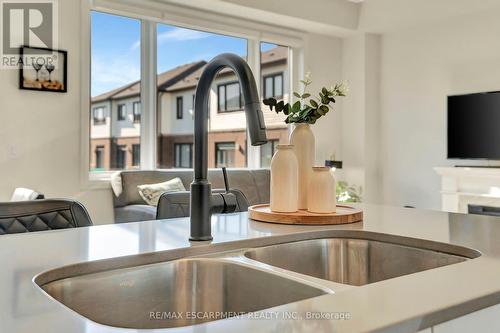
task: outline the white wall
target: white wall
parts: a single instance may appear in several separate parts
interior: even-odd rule
[[[336,157],[344,162],[343,169],[338,171],[342,179],[357,187],[361,187],[363,200],[367,202],[374,202],[379,203],[383,202],[380,195],[381,177],[379,162],[380,142],[380,128],[379,124],[380,112],[380,93],[379,89],[380,83],[380,36],[375,34],[357,33],[343,39],[342,58],[342,77],[347,83],[349,87],[348,95],[343,100],[341,117],[342,121],[342,130],[341,153]]]
[[[380,166],[383,173],[383,179],[381,191],[385,203],[397,205],[413,205],[420,208],[440,209],[440,180],[432,168],[436,166],[442,166],[458,164],[485,164],[477,161],[446,161],[446,95],[487,91],[500,90],[500,41],[498,34],[500,23],[496,12],[465,16],[411,29],[402,29],[384,34],[382,42],[381,85],[381,162]]]
[[[68,51],[68,94],[18,90],[18,70],[2,70],[0,77],[0,109],[2,113],[2,121],[0,125],[0,174],[2,175],[0,183],[0,201],[8,200],[15,187],[29,187],[45,193],[49,197],[73,197],[83,202],[88,208],[95,223],[108,223],[113,221],[111,196],[109,190],[86,191],[80,187],[80,89],[81,85],[80,76],[80,1],[76,0],[59,1],[59,21],[60,27],[59,48]]]
[[[342,80],[342,40],[339,38],[310,34],[307,39],[307,43],[305,47],[305,61],[304,68],[305,72],[311,72],[313,84],[310,87],[310,92],[317,94],[323,86],[329,87],[337,82]],[[312,127],[316,141],[316,164],[320,165],[324,165],[324,160],[335,152],[341,156],[342,115],[341,112],[343,100],[339,99],[339,102],[335,104],[333,109],[325,117],[318,120]],[[293,81],[297,81],[303,78],[296,76]]]

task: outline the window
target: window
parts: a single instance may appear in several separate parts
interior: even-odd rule
[[[266,144],[261,146],[261,168],[269,168],[271,164],[272,157],[273,157],[276,150],[276,146],[278,145],[279,141],[280,140],[272,139],[274,140],[269,140]]]
[[[192,146],[194,130],[194,110],[196,85],[206,64],[216,55],[222,53],[233,53],[245,58],[247,54],[247,39],[240,38],[173,26],[159,23],[157,27],[157,108],[157,128],[158,144],[157,167],[162,168],[185,168],[192,167]],[[208,155],[209,167],[215,167],[216,161],[215,152],[215,142],[235,142],[236,147],[242,147],[232,152],[232,162],[235,167],[246,167],[246,156],[247,150],[244,144],[246,137],[246,120],[244,112],[223,113],[227,111],[241,110],[243,101],[240,91],[240,87],[234,72],[229,69],[223,69],[217,75],[211,87],[208,129],[209,142]],[[217,97],[219,90],[223,92],[222,99]],[[221,113],[217,103],[223,104]]]
[[[243,106],[242,95],[240,90],[240,86],[238,82],[231,83],[223,84],[218,85],[218,111],[221,112],[236,111],[241,110]]]
[[[94,152],[97,145],[104,145],[103,170],[107,170],[135,165],[141,160],[148,163],[142,167],[150,168],[153,160],[158,162],[157,167],[164,168],[190,165],[187,156],[188,146],[175,148],[177,143],[193,143],[195,90],[198,81],[207,62],[220,53],[234,53],[247,60],[255,71],[259,65],[261,76],[256,78],[262,96],[282,97],[288,102],[290,92],[288,54],[290,48],[276,44],[262,43],[254,38],[247,39],[159,23],[146,17],[140,19],[91,11],[91,59],[91,75],[90,142],[85,152],[89,152],[89,168],[96,169]],[[244,112],[229,112],[242,110],[244,101],[237,78],[230,69],[226,68],[219,72],[211,86],[208,129],[209,142],[208,155],[209,168],[220,164],[228,164],[237,167],[247,167],[247,162],[253,166],[259,166],[260,148],[247,149],[246,118]],[[282,116],[263,108],[265,121],[271,138],[284,137],[278,131],[286,132]],[[126,145],[127,151],[122,160],[117,152],[117,144]],[[216,147],[216,143],[233,142],[233,149],[224,149],[223,145]],[[151,66],[156,63],[157,79],[151,77]],[[248,53],[249,44],[251,50],[260,49],[260,62],[258,52]],[[152,33],[156,33],[156,44],[151,42]],[[150,88],[156,81],[157,92]],[[141,146],[150,142],[156,147]],[[141,54],[148,56],[141,63]],[[146,142],[140,142],[141,137],[148,138]],[[244,35],[245,31],[239,30],[238,35]],[[141,136],[141,131],[149,131],[145,135]],[[95,113],[94,108],[104,107]],[[157,57],[150,57],[152,51]],[[109,10],[116,13],[127,12]],[[148,102],[141,106],[140,101]],[[153,105],[158,109],[152,110]]]
[[[97,107],[93,109],[93,121],[94,125],[101,125],[106,123],[105,114],[105,108],[103,107]]]
[[[268,98],[272,97],[277,98],[282,98],[283,96],[283,75],[284,74],[280,73],[279,74],[275,74],[266,76],[263,78],[264,85],[263,89],[264,93],[264,98]]]
[[[140,165],[140,144],[133,144],[132,147],[132,166],[136,167]]]
[[[124,104],[120,104],[118,105],[117,120],[120,121],[124,121],[126,118],[126,105]]]
[[[183,119],[183,98],[184,97],[180,96],[176,98],[176,107],[177,119]]]
[[[235,154],[236,146],[235,142],[225,142],[221,143],[216,143],[216,168],[225,167],[235,167]]]
[[[267,98],[272,97],[283,100],[286,103],[291,101],[289,96],[290,86],[289,78],[290,76],[289,51],[288,47],[275,44],[262,42],[260,45],[260,62],[262,97]],[[267,130],[268,138],[281,138],[284,142],[288,136],[288,130],[285,121],[286,116],[282,113],[278,114],[270,110],[268,106],[262,105],[262,109]],[[265,145],[261,146],[260,157],[260,166],[264,168],[270,167],[271,160],[279,140],[271,140]]]
[[[184,143],[180,144],[174,144],[175,150],[175,168],[192,168],[193,160],[193,144],[189,143]]]
[[[134,102],[133,105],[133,119],[134,123],[140,123],[141,121],[141,103],[139,102]]]
[[[126,145],[118,145],[116,151],[115,169],[125,169],[126,165],[126,158],[127,150]]]
[[[95,151],[95,169],[102,169],[104,165],[104,146],[100,145],[101,146],[96,146]]]
[[[130,150],[132,142],[140,144],[141,128],[140,124],[133,126],[126,125],[124,121],[128,119],[130,111],[129,101],[140,100],[141,74],[141,20],[93,11],[90,13],[91,27],[91,75],[90,79],[91,99],[90,104],[94,121],[90,123],[90,138],[89,147],[95,147],[107,142],[112,145],[103,150],[109,155],[89,149],[89,169],[94,172],[99,172],[123,168],[127,166],[125,153],[113,146],[117,141],[121,144],[125,139]],[[95,168],[97,154],[104,157],[102,167]],[[98,126],[106,123],[109,118],[109,123],[105,126]],[[137,117],[135,110],[134,121]],[[138,108],[134,104],[134,109]],[[96,156],[92,156],[95,151]]]

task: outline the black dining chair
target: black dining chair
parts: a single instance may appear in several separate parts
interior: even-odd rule
[[[0,203],[0,235],[40,231],[71,228],[84,227],[93,225],[90,217],[85,207],[77,201],[64,199],[41,199],[43,200],[14,202],[4,202]]]

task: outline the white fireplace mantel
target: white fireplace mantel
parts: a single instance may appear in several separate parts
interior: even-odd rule
[[[435,167],[434,169],[441,177],[442,211],[467,213],[469,204],[500,207],[500,168],[462,167]]]

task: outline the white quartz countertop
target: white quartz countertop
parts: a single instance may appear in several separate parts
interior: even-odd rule
[[[95,323],[71,311],[43,293],[33,282],[34,276],[42,272],[70,264],[144,253],[179,249],[194,246],[212,246],[208,244],[189,244],[189,219],[178,219],[98,226],[86,228],[0,236],[0,332],[11,333],[32,332],[65,333],[184,332],[354,332],[385,331],[414,332],[500,302],[500,218],[465,215],[373,205],[363,205],[364,221],[356,224],[333,226],[294,226],[270,224],[248,220],[246,213],[214,216],[212,221],[213,243],[221,243],[326,229],[361,230],[442,242],[476,249],[482,253],[481,257],[461,263],[383,281],[359,287],[346,288],[335,293],[281,306],[275,311],[349,313],[350,320],[297,320],[282,318],[255,319],[243,318],[226,319],[189,327],[153,330],[134,330],[109,327]]]

